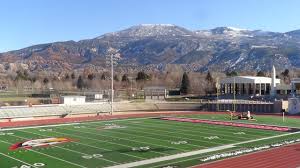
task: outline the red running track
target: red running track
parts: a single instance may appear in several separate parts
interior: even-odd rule
[[[290,145],[265,151],[249,154],[238,157],[232,158],[227,159],[201,165],[193,167],[194,168],[296,168],[300,167],[300,158],[299,160],[300,152],[300,144],[296,144],[294,145]]]
[[[108,115],[90,116],[80,117],[64,118],[60,118],[40,119],[21,121],[1,122],[0,123],[0,128],[22,127],[27,126],[34,126],[45,125],[58,124],[71,123],[89,121],[105,120],[120,119],[130,118],[149,117],[154,117],[164,115],[180,115],[185,114],[183,115],[202,114],[207,114],[207,113],[211,114],[215,114],[216,113],[202,112],[195,112],[189,111],[191,112],[184,111],[186,112],[143,112],[131,114],[124,114]]]
[[[164,117],[160,119],[163,120],[165,120],[183,122],[200,123],[210,124],[217,125],[230,126],[237,127],[241,127],[257,129],[269,130],[278,131],[290,131],[290,128],[286,127],[278,126],[274,126],[258,124],[241,123],[233,122],[222,121],[212,120],[202,119],[184,118],[168,117]]]
[[[182,114],[186,115],[199,114],[215,114],[213,115],[220,114],[229,114],[226,112],[206,112],[200,111],[202,112],[192,111],[180,111],[175,112],[167,111],[165,112],[142,112],[131,114],[127,114],[107,115],[91,116],[85,117],[81,117],[63,118],[39,119],[22,121],[2,122],[0,122],[0,128],[20,127],[29,126],[45,125],[56,124],[70,123],[77,122],[91,121],[98,120],[102,120],[121,119],[127,118],[144,117],[153,117],[163,115],[174,115],[178,114],[182,115]],[[276,116],[280,117],[280,115],[272,114],[261,114],[259,115],[266,116]],[[288,116],[286,117],[296,118],[300,118],[300,116]]]

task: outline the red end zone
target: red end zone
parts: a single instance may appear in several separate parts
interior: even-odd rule
[[[248,128],[261,129],[266,130],[281,131],[285,132],[290,131],[292,131],[292,129],[288,127],[273,126],[257,124],[250,124],[244,123],[230,122],[222,121],[208,120],[200,119],[182,118],[165,117],[159,119],[173,121],[186,122],[197,123],[201,123],[217,125],[229,126],[240,127]]]

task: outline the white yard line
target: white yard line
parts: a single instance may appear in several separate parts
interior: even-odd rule
[[[70,149],[59,146],[53,145],[52,147],[58,148],[69,151],[74,153],[78,153],[82,155],[90,155],[86,153],[85,153]],[[20,131],[23,132],[28,133],[41,136],[46,137],[52,137],[50,136],[44,135],[36,133],[24,131]],[[110,160],[103,158],[96,158],[102,160],[103,160],[116,164],[120,164],[120,163]],[[28,139],[26,138],[21,136],[13,135],[9,135],[11,136],[20,137],[18,138]]]
[[[58,158],[54,156],[53,156],[40,152],[30,149],[27,150],[40,154],[41,155],[43,155],[54,159],[59,160],[66,163],[79,167],[84,168],[88,168],[86,167],[72,162],[67,161],[63,159]]]
[[[184,139],[193,141],[209,143],[214,144],[220,145],[225,143],[221,143],[209,141],[197,139],[190,138],[184,137],[185,136],[194,136],[192,137],[196,136],[194,135],[183,133],[177,133],[179,132],[183,132],[188,130],[177,129],[172,132],[166,130],[162,130],[161,127],[149,126],[147,124],[147,126],[135,124],[131,124],[125,123],[126,126],[130,126],[132,125],[136,126],[133,131],[132,129],[131,131],[138,132],[146,134],[149,134],[161,136],[161,134],[152,133],[155,132],[153,129],[158,130],[163,132],[167,132],[167,134],[172,134],[176,133],[178,135],[176,136],[175,136],[163,134],[163,136],[175,138],[179,138],[178,134],[179,135],[183,135]],[[142,131],[138,131],[136,129],[144,129],[153,131],[151,133]],[[236,141],[224,138],[221,139],[224,140],[229,141],[235,143],[233,142],[237,142]],[[215,135],[217,134],[204,133],[202,132],[200,133],[205,134],[206,134],[210,136]],[[201,147],[206,147],[204,146],[197,145],[195,146]],[[93,125],[84,123],[86,124],[84,125],[88,125],[95,126]],[[159,125],[164,125],[165,127],[165,124],[161,124]],[[198,134],[201,132],[197,132],[195,132]],[[226,136],[226,135],[222,134],[220,135]],[[206,136],[200,136],[203,138]],[[182,130],[183,131],[178,131],[178,130]],[[248,140],[249,140],[249,138],[245,139]],[[106,130],[104,131],[108,131],[110,130]],[[120,133],[122,132],[117,132]],[[129,134],[128,132],[127,134]],[[199,138],[198,136],[197,138]],[[194,146],[196,145],[192,145]],[[143,128],[140,128],[141,127]]]
[[[93,148],[102,150],[112,152],[114,151],[108,149],[102,148],[96,146],[90,145],[87,144],[74,141],[70,143],[73,143],[78,144],[83,146],[87,146]],[[139,159],[145,159],[145,158],[129,154],[124,153],[120,153],[120,154],[132,157]],[[26,131],[22,130],[22,132],[24,132],[37,135],[42,136],[47,136],[45,135],[44,135],[36,133]],[[58,133],[57,131],[56,133]],[[61,134],[60,132],[59,134]]]
[[[5,154],[4,153],[0,153],[0,155],[2,155],[6,157],[17,161],[26,165],[28,165],[35,168],[39,168],[35,166],[24,161],[18,159]]]
[[[202,123],[199,123],[199,126],[196,126],[196,128],[204,129],[209,130],[215,132],[227,132],[236,131],[236,129],[244,129],[243,131],[247,132],[252,133],[258,130],[259,129],[252,129],[251,131],[251,128],[239,127],[227,126],[223,128],[222,125],[218,125]],[[190,125],[188,125],[182,126],[178,124],[181,123],[183,122],[180,122],[177,124],[173,124],[174,127],[189,128],[194,128]],[[274,135],[274,134],[263,132],[259,132],[259,137]],[[168,123],[159,122],[155,122],[155,124],[160,125],[168,125]],[[213,130],[213,128],[218,128],[218,130]],[[196,131],[190,130],[188,131],[193,132],[195,132]],[[263,131],[268,131],[266,130],[260,130]],[[190,122],[186,122],[184,123],[188,123]],[[224,136],[228,136],[230,135],[226,135]],[[164,121],[166,121],[165,119]]]
[[[174,148],[162,145],[152,143],[144,142],[137,141],[125,138],[118,137],[114,136],[110,136],[101,134],[96,134],[92,132],[84,131],[72,130],[64,128],[60,128],[62,129],[76,132],[88,134],[101,136],[106,137],[121,139],[137,143],[147,144],[153,146],[159,146],[170,149],[177,149],[175,148]],[[166,153],[151,151],[153,152],[162,154],[166,155]],[[183,151],[182,148],[181,151]],[[179,150],[178,148],[177,150]]]
[[[72,136],[79,137],[84,139],[88,139],[100,142],[105,142],[119,146],[127,147],[131,148],[134,146],[123,145],[125,144],[116,143],[109,141],[102,140],[86,137],[85,137],[77,135],[65,133],[54,131],[51,132],[55,132],[61,134]],[[167,153],[165,153],[152,151],[150,152],[157,153],[163,155],[167,155]],[[116,138],[115,136],[114,138]]]
[[[242,142],[226,145],[224,145],[207,149],[204,149],[190,152],[172,155],[167,156],[163,157],[150,159],[146,160],[140,161],[114,166],[106,167],[109,168],[127,168],[132,167],[145,165],[159,162],[176,159],[186,157],[192,156],[205,153],[212,152],[225,149],[232,148],[236,146],[237,145],[249,143],[263,140],[281,137],[290,135],[295,134],[299,134],[300,132],[294,132],[296,133],[291,133],[278,135],[269,137],[252,140]]]
[[[54,145],[50,146],[52,147],[59,148],[65,150],[75,153],[83,155],[90,155],[86,153],[85,153],[70,149]],[[116,162],[103,158],[98,158],[96,159],[103,160],[108,161],[108,162],[116,164],[121,164],[117,162]],[[28,138],[21,136],[14,135],[10,135],[8,136],[12,136],[23,139],[28,139]],[[45,137],[51,137],[49,136],[41,135],[39,134],[35,134],[37,135]]]
[[[142,137],[144,138],[157,140],[161,141],[165,141],[169,143],[173,142],[172,141],[163,139],[160,139],[152,137],[144,136],[140,135],[136,135],[129,133],[122,132],[118,132],[107,129],[106,129],[103,131],[111,132],[119,134],[123,134],[137,137]],[[161,136],[160,134],[156,134],[145,132],[138,131],[132,130],[130,131],[139,132],[145,134],[147,134]],[[189,144],[185,144],[187,145],[195,147],[199,147],[208,148],[205,146],[197,145]],[[180,151],[186,151],[188,150],[178,149],[180,148],[171,147]],[[96,130],[98,129],[90,128],[83,128],[86,129]],[[85,125],[95,126],[96,125],[86,124],[85,122]],[[158,145],[154,143],[153,143],[151,144]],[[100,134],[103,136],[106,136],[102,134]],[[166,136],[169,137],[173,137],[171,136]],[[177,138],[179,137],[174,137]],[[185,137],[184,139],[186,139]],[[144,143],[143,141],[142,143]],[[165,145],[164,147],[166,147]]]
[[[54,159],[59,160],[66,163],[79,167],[84,168],[88,168],[86,167],[81,165],[71,162],[58,158],[50,155],[48,155],[44,153],[36,151],[31,149],[26,149],[35,153],[39,153],[38,154],[46,156]],[[0,142],[1,142],[8,144],[12,144],[6,141],[0,140]]]

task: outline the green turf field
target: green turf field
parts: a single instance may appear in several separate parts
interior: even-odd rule
[[[135,162],[139,163],[135,167],[165,167],[169,166],[180,167],[188,167],[194,165],[201,164],[200,158],[218,152],[226,151],[251,146],[295,138],[300,138],[300,134],[272,131],[254,129],[183,122],[170,121],[148,118],[141,118],[137,119],[128,119],[107,121],[89,122],[72,125],[67,125],[27,128],[15,130],[0,131],[0,168],[37,168],[41,167],[46,168],[70,168],[85,167],[89,168],[106,167],[120,165]],[[28,149],[18,148],[13,150],[9,148],[14,144],[25,141],[46,138],[66,138],[72,141],[53,145],[41,147],[35,147]],[[261,123],[277,125],[286,125],[296,127],[300,127],[300,119],[288,119],[283,123],[281,118],[259,116],[257,123]],[[181,117],[214,119],[217,120],[226,120],[226,115],[190,115]],[[175,154],[184,153],[188,153],[192,151],[201,151],[189,156],[180,156]],[[153,159],[154,161],[150,163],[138,161]],[[155,160],[162,157],[168,160]],[[165,156],[179,156],[174,158],[169,158]],[[206,151],[206,149],[214,149],[211,151]],[[31,144],[36,142],[29,141]]]

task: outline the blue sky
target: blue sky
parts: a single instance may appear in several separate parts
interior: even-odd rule
[[[0,52],[23,48],[31,45],[56,41],[77,40],[93,38],[102,34],[119,30],[135,25],[145,23],[169,23],[174,24],[188,28],[192,30],[207,29],[222,26],[228,26],[251,29],[259,29],[273,31],[284,32],[297,29],[300,29],[300,0],[0,0]]]

